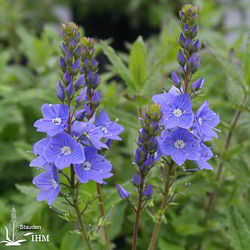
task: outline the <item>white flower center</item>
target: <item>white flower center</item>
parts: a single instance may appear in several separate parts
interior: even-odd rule
[[[65,147],[61,148],[61,153],[64,155],[68,155],[72,153],[71,148],[67,146],[63,146]]]
[[[56,181],[55,180],[51,180],[52,187],[55,189],[56,189],[58,185]]]
[[[203,120],[200,116],[200,118],[198,118],[198,122],[201,126],[203,121]]]
[[[109,130],[105,127],[101,126],[101,130],[103,133],[107,133],[108,131]]]
[[[182,140],[177,140],[175,143],[175,147],[178,149],[182,149],[185,145],[184,141]]]
[[[59,117],[52,119],[52,123],[55,125],[60,125],[61,123],[61,118]]]
[[[176,109],[174,109],[173,113],[176,117],[180,117],[182,115],[182,111],[178,108]]]
[[[87,161],[85,163],[84,161],[83,167],[85,171],[86,171],[90,170],[91,166],[91,163]]]

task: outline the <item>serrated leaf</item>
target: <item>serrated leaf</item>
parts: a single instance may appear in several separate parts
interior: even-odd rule
[[[128,87],[134,89],[135,91],[135,86],[133,82],[132,77],[128,69],[122,61],[121,59],[116,53],[112,47],[108,45],[103,41],[101,41],[99,45],[103,52],[108,58],[112,64],[117,73],[125,82],[128,86]]]
[[[138,91],[142,89],[146,80],[148,76],[148,52],[145,44],[141,36],[133,43],[132,48],[129,57],[129,70],[133,78],[134,83],[135,87]]]
[[[229,209],[228,216],[228,221],[230,240],[232,247],[236,250],[248,250],[250,245],[250,234],[249,229],[246,222],[242,216],[237,209],[237,208],[232,207]]]

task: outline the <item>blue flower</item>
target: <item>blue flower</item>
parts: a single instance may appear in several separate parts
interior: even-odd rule
[[[114,140],[121,140],[121,139],[118,135],[124,131],[124,127],[114,122],[110,121],[108,115],[105,111],[101,110],[100,113],[99,117],[96,118],[95,125],[100,128],[103,133],[102,137]]]
[[[32,167],[45,168],[49,166],[50,165],[47,161],[44,156],[44,153],[48,146],[50,142],[50,139],[48,138],[44,138],[33,145],[33,149],[32,152],[37,155],[35,159],[31,161],[30,166]]]
[[[177,127],[185,128],[189,128],[192,126],[193,118],[192,109],[192,105],[191,101],[188,96],[188,94],[180,94],[173,99],[171,104],[165,105],[162,106],[162,111],[164,115],[164,124],[165,128],[169,129]]]
[[[121,199],[126,199],[130,197],[131,195],[131,193],[129,192],[120,185],[118,183],[116,186],[117,191],[119,194]]]
[[[52,166],[51,169],[48,170],[43,172],[39,175],[34,178],[32,182],[35,185],[40,189],[40,193],[37,197],[37,201],[46,200],[48,200],[48,204],[51,205],[52,205],[52,203],[56,201],[56,197],[59,195],[60,191],[60,178],[55,166]]]
[[[85,161],[85,157],[83,148],[81,144],[77,142],[74,138],[69,135],[65,133],[62,133],[55,136],[50,139],[50,143],[48,147],[45,151],[45,156],[47,161],[54,163],[57,168],[62,169],[72,164],[79,164],[84,162]]]
[[[34,125],[37,129],[37,131],[41,132],[45,132],[50,136],[54,136],[62,132],[66,129],[67,129],[68,123],[68,115],[69,111],[68,110],[68,106],[63,104],[44,104],[43,109],[43,114],[44,118],[42,119],[37,120],[34,124]]]
[[[82,122],[76,121],[74,122],[72,128],[72,132],[73,136],[77,137],[83,143],[87,145],[91,145],[95,147],[95,148],[99,150],[102,148],[108,148],[108,146],[100,141],[103,136],[103,131],[102,133],[101,127],[97,127],[93,124],[93,120],[91,120],[87,122]]]
[[[184,163],[186,159],[191,160],[198,160],[200,156],[200,151],[201,149],[197,139],[195,139],[194,135],[189,132],[188,130],[181,128],[177,128],[177,129],[171,132],[163,132],[163,136],[159,142],[162,155],[171,156],[173,160],[173,161],[177,162],[175,163],[180,166]]]
[[[195,161],[197,164],[199,169],[206,169],[213,170],[212,166],[206,161],[210,160],[213,156],[213,154],[212,150],[209,149],[204,143],[200,143],[201,150],[200,152],[201,156],[200,156],[199,160]]]
[[[100,183],[104,183],[103,179],[111,177],[113,174],[111,173],[112,167],[112,165],[102,156],[98,154],[97,155],[97,150],[93,147],[89,146],[84,148],[85,156],[86,158],[84,163],[75,165],[75,171],[77,176],[80,180],[81,181],[79,182],[86,183],[90,180]]]
[[[206,100],[202,106],[201,104],[201,106],[196,113],[194,120],[194,124],[192,130],[193,133],[204,140],[211,140],[213,136],[214,137],[219,138],[214,130],[220,131],[219,130],[215,128],[219,123],[220,121],[219,115],[218,115],[208,107],[208,103]]]

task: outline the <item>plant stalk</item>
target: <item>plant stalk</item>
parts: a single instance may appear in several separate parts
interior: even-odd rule
[[[174,163],[172,159],[170,165],[169,163],[169,168],[164,167],[164,179],[165,183],[164,196],[162,200],[160,209],[159,213],[156,217],[156,220],[150,243],[148,249],[149,250],[155,250],[156,246],[157,239],[160,229],[161,225],[162,217],[164,214],[169,202],[168,201],[168,197],[170,188],[172,184],[172,179],[174,168]]]
[[[140,217],[142,205],[143,193],[142,195],[144,184],[144,178],[142,178],[141,183],[139,189],[139,194],[137,207],[136,212],[136,221],[134,225],[133,231],[132,246],[132,250],[136,250],[137,233],[138,233],[140,221]]]
[[[99,183],[96,183],[96,187],[99,201],[100,207],[100,214],[103,219],[105,217],[104,208],[104,202],[102,197],[101,186]],[[101,228],[103,228],[104,236],[106,244],[106,248],[107,250],[111,250],[111,247],[109,239],[108,234],[107,226],[105,225]]]

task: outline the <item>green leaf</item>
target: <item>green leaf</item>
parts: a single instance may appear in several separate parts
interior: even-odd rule
[[[137,90],[141,90],[141,89],[144,85],[146,78],[147,80],[148,74],[148,52],[145,44],[141,36],[133,43],[132,48],[129,57],[129,70],[133,78],[134,83]]]
[[[134,89],[135,91],[135,85],[134,85],[132,77],[128,69],[124,64],[121,59],[116,53],[112,47],[108,45],[103,41],[101,41],[99,45],[103,52],[108,58],[112,64],[116,72],[125,82],[128,86],[128,87]]]
[[[21,185],[17,184],[15,185],[18,190],[22,193],[29,196],[29,197],[33,197],[35,198],[39,191],[38,190],[38,189],[33,186]]]
[[[180,245],[178,245],[174,243],[160,239],[158,245],[160,250],[164,250],[168,249],[175,250],[184,250],[184,247]]]
[[[250,186],[250,182],[249,178],[246,178],[246,176],[250,176],[250,170],[246,162],[242,159],[234,158],[232,158],[226,162],[226,165],[229,170],[235,175],[235,177],[239,184],[240,184],[245,188],[249,187]]]
[[[231,207],[229,210],[228,215],[228,220],[229,232],[230,240],[232,247],[236,250],[248,250],[250,245],[250,233],[246,222],[242,216],[239,212],[235,207]]]

